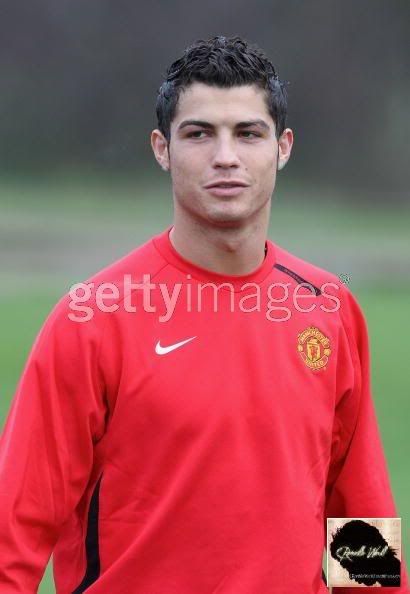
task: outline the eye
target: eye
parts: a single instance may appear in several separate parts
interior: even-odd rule
[[[241,131],[240,134],[241,135],[243,136],[243,134],[245,138],[260,137],[260,134],[256,133],[257,132],[247,131]]]
[[[200,134],[204,134],[207,133],[203,130],[198,130],[188,133],[187,136],[189,138],[201,138]]]

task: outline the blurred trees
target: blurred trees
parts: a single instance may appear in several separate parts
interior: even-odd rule
[[[409,37],[410,3],[405,0],[320,0],[310,3],[261,0],[211,1],[200,4],[186,0],[139,2],[132,0],[38,0],[34,2],[13,3],[9,0],[0,5],[0,168],[3,172],[48,171],[64,168],[73,168],[136,171],[153,164],[149,144],[149,132],[155,126],[154,105],[156,92],[166,68],[190,42],[217,34],[240,35],[261,46],[273,60],[282,79],[289,81],[290,110],[289,125],[295,130],[296,142],[288,176],[309,182],[360,188],[375,200],[404,201],[408,192],[408,173],[410,122],[408,111],[410,93],[408,41]]]

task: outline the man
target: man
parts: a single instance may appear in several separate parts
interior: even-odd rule
[[[158,128],[151,133],[152,147],[158,164],[172,176],[174,225],[74,290],[58,304],[43,327],[27,363],[4,431],[0,461],[0,592],[35,592],[52,551],[57,593],[130,594],[315,594],[328,591],[321,575],[326,516],[396,516],[369,388],[368,350],[365,321],[353,297],[333,275],[295,257],[266,238],[276,173],[290,158],[294,134],[286,125],[286,96],[284,86],[264,53],[239,38],[218,37],[193,44],[169,69],[157,99]],[[404,572],[402,586],[391,591],[407,592]]]

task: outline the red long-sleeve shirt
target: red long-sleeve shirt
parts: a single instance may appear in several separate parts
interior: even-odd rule
[[[299,259],[268,240],[265,260],[253,274],[235,277],[216,274],[187,262],[173,249],[167,230],[89,280],[91,294],[74,308],[72,297],[64,297],[49,316],[36,341],[24,369],[2,437],[0,452],[0,593],[35,593],[52,551],[57,594],[201,594],[318,594],[328,591],[321,577],[326,517],[395,517],[396,513],[370,391],[367,334],[363,316],[352,294],[329,273]],[[111,297],[104,312],[97,304],[97,287],[110,282]],[[154,285],[149,292],[140,286],[127,293],[125,276]],[[387,589],[391,592],[409,592],[403,567],[401,588]],[[337,589],[338,594],[348,594],[352,589]]]

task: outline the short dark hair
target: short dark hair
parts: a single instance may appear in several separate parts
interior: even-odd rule
[[[217,36],[206,40],[198,40],[184,50],[182,57],[173,62],[167,70],[165,79],[159,89],[156,104],[156,112],[158,123],[158,127],[169,144],[171,123],[175,115],[180,93],[194,82],[201,82],[213,86],[227,88],[239,85],[255,84],[266,91],[266,101],[269,112],[275,123],[276,135],[278,139],[286,127],[287,109],[287,102],[286,83],[279,80],[275,67],[261,49],[238,36],[232,37]]]

